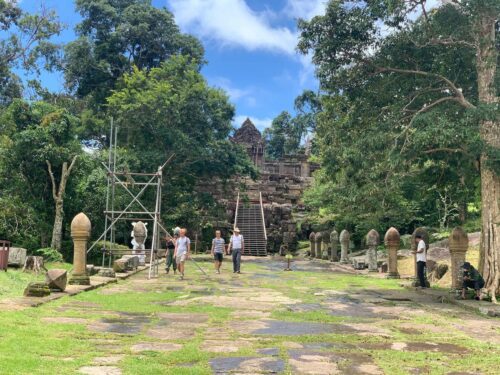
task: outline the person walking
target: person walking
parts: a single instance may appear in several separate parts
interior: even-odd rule
[[[233,231],[233,234],[230,239],[230,243],[227,251],[232,251],[233,269],[233,273],[240,273],[241,259],[241,255],[244,250],[244,241],[243,237],[240,233],[239,228],[235,227]]]
[[[189,259],[190,253],[190,239],[186,235],[187,231],[185,228],[181,228],[179,235],[179,238],[177,239],[174,254],[175,260],[176,258],[177,268],[180,273],[180,280],[184,279],[185,265],[185,260]]]
[[[175,248],[177,239],[178,239],[178,233],[174,233],[174,237],[168,236],[166,238],[166,273],[169,274],[170,268],[172,266],[175,276],[177,269],[177,264],[174,257]]]
[[[424,240],[422,235],[415,235],[415,241],[417,245],[416,255],[417,267],[417,275],[419,282],[421,288],[426,288],[425,272],[426,262],[426,244]]]
[[[211,253],[214,258],[214,262],[215,268],[217,274],[220,274],[220,270],[223,259],[223,257],[225,246],[225,242],[224,238],[221,237],[221,232],[222,231],[218,230],[215,233],[215,237],[212,242],[212,244]]]

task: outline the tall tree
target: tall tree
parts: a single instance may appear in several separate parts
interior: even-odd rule
[[[321,110],[321,103],[319,95],[310,90],[306,90],[294,100],[294,108],[297,115],[293,116],[287,111],[281,112],[272,122],[271,127],[265,129],[264,136],[267,142],[266,152],[268,157],[276,159],[288,155],[295,155],[304,149],[300,146],[309,132],[315,132],[317,117]]]
[[[81,98],[89,96],[91,104],[98,106],[103,104],[118,80],[123,74],[131,72],[133,66],[146,70],[156,67],[174,55],[182,54],[187,55],[201,63],[203,59],[203,49],[198,40],[180,32],[171,13],[165,8],[160,9],[153,6],[150,0],[76,0],[76,8],[84,20],[75,28],[79,38],[66,46],[65,74],[68,87]]]
[[[119,143],[134,154],[129,163],[130,169],[147,171],[154,170],[175,152],[175,158],[172,164],[167,167],[165,182],[166,194],[163,206],[170,219],[177,218],[193,226],[205,208],[201,197],[192,187],[208,178],[226,180],[236,175],[246,175],[255,173],[249,159],[240,147],[229,140],[229,135],[232,130],[231,122],[234,115],[234,107],[229,103],[227,95],[222,91],[210,88],[198,69],[199,65],[187,56],[176,56],[149,71],[136,69],[130,74],[125,74],[118,87],[108,101],[109,109],[119,127]]]
[[[42,220],[46,220],[53,214],[52,238],[51,246],[61,252],[62,233],[64,213],[64,201],[67,183],[75,162],[82,149],[75,133],[79,119],[69,114],[66,110],[41,102],[30,104],[17,99],[6,110],[2,119],[10,136],[10,142],[6,149],[8,156],[5,160],[6,167],[11,171],[12,176],[9,193],[13,196],[18,196],[30,203],[40,215]],[[51,200],[55,203],[51,210],[46,203]],[[15,191],[24,185],[25,189]]]
[[[338,94],[364,84],[362,80],[366,75],[356,73],[363,72],[385,76],[411,76],[415,81],[413,96],[400,119],[403,125],[401,140],[408,139],[416,122],[437,107],[452,103],[466,112],[475,114],[480,136],[484,144],[480,162],[482,211],[481,267],[487,286],[493,296],[500,291],[500,173],[497,165],[500,143],[500,124],[498,118],[498,77],[497,73],[498,57],[498,16],[500,12],[500,3],[496,0],[454,0],[438,11],[428,9],[428,2],[424,0],[356,1],[332,0],[328,5],[325,16],[314,17],[311,21],[300,21],[301,37],[298,48],[305,53],[313,50],[313,60],[318,68],[318,73],[324,89],[331,94]],[[416,25],[421,25],[420,37],[407,45],[407,51],[419,50],[422,55],[438,49],[452,51],[465,49],[470,51],[475,58],[476,88],[462,87],[456,84],[458,74],[464,74],[456,67],[462,61],[444,60],[437,64],[428,59],[426,64],[418,65],[412,59],[402,58],[392,60],[396,56],[379,54],[374,58],[373,53],[381,49],[390,38],[383,35],[381,30],[389,28],[392,33],[404,38],[406,31]],[[447,19],[448,23],[436,22],[443,17]],[[415,12],[420,12],[421,16],[415,21]],[[477,101],[473,96],[477,91]]]
[[[62,28],[55,12],[48,10],[42,6],[38,13],[30,14],[23,11],[15,1],[0,0],[0,105],[7,105],[15,98],[21,97],[22,86],[20,80],[12,70],[16,68],[39,72],[41,66],[49,70],[59,66],[59,54],[60,46],[50,41],[53,36],[59,34]]]

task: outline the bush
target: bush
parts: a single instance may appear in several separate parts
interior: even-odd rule
[[[64,262],[63,257],[61,253],[60,253],[55,249],[48,247],[50,248],[42,248],[35,251],[34,251],[33,255],[40,256],[42,256],[45,261],[48,262]]]

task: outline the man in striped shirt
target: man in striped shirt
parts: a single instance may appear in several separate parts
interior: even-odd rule
[[[221,236],[221,232],[222,231],[218,230],[215,233],[215,237],[212,242],[212,246],[211,253],[213,257],[214,255],[216,273],[220,275],[220,268],[223,260],[223,256],[225,245],[225,241]]]

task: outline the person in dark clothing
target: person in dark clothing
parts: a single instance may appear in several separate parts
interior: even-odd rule
[[[168,274],[172,265],[174,273],[175,274],[176,274],[177,266],[173,256],[174,255],[175,247],[175,243],[177,239],[178,235],[174,233],[174,237],[168,237],[166,240],[166,248],[167,246],[166,255],[166,273]]]
[[[480,292],[484,285],[484,280],[482,276],[469,262],[465,262],[462,267],[463,271],[463,280],[462,295],[462,299],[466,299],[465,293],[468,288],[473,288],[475,291],[475,300],[481,300]]]

